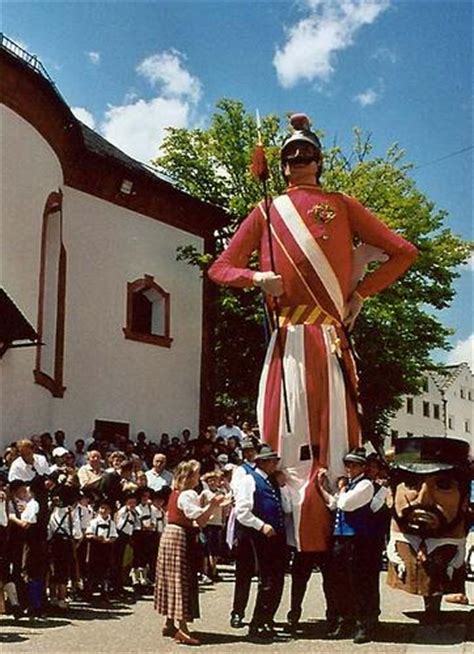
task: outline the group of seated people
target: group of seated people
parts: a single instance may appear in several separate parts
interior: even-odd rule
[[[204,507],[216,492],[228,498],[201,534],[201,583],[212,583],[218,580],[216,564],[219,557],[228,557],[224,531],[232,500],[230,486],[231,471],[241,460],[240,440],[244,434],[229,418],[220,430],[212,426],[194,440],[186,428],[178,438],[162,434],[158,444],[148,441],[144,432],[139,432],[134,441],[118,435],[108,441],[96,431],[90,439],[77,439],[71,449],[67,448],[65,433],[60,429],[52,437],[48,432],[10,443],[0,460],[0,613],[12,613],[17,619],[26,616],[41,618],[48,610],[67,610],[70,599],[79,595],[88,602],[98,594],[102,600],[127,595],[132,599],[139,594],[151,592],[155,581],[156,561],[160,538],[166,523],[166,509],[173,483],[173,471],[180,462],[197,457],[201,463],[200,500]]]

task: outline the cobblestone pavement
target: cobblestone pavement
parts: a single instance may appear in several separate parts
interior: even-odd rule
[[[420,654],[474,654],[474,608],[443,604],[443,623],[432,627],[420,626],[417,621],[422,605],[422,599],[385,587],[385,575],[382,575],[382,624],[376,642],[355,646],[351,640],[335,641],[324,641],[323,601],[320,576],[314,573],[307,593],[302,620],[302,629],[297,638],[291,638],[283,632],[283,623],[288,609],[289,583],[287,578],[283,600],[276,619],[281,625],[279,640],[269,644],[258,645],[246,641],[246,629],[231,629],[228,622],[233,588],[233,575],[229,568],[223,574],[223,580],[215,585],[201,587],[201,619],[195,623],[195,632],[202,641],[201,650],[218,654],[225,652],[309,653],[327,653]],[[15,654],[25,652],[56,654],[129,652],[135,654],[146,652],[159,654],[182,652],[189,649],[161,636],[162,619],[154,613],[152,597],[145,597],[135,604],[115,602],[108,604],[98,602],[92,606],[74,602],[69,611],[63,615],[52,615],[43,622],[34,622],[24,619],[16,623],[8,616],[0,616],[0,651]],[[468,591],[472,600],[474,591],[474,584],[468,584]]]

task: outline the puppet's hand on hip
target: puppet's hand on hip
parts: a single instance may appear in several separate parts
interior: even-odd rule
[[[265,293],[274,297],[278,297],[282,295],[284,291],[282,276],[270,271],[266,272],[256,272],[253,277],[254,285],[260,287]]]

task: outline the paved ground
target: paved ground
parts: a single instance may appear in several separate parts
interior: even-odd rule
[[[419,626],[416,618],[421,612],[422,599],[386,588],[384,574],[382,581],[382,626],[376,642],[362,645],[353,645],[352,641],[323,641],[322,636],[324,632],[323,607],[319,575],[314,573],[307,595],[302,619],[304,628],[297,639],[282,636],[277,643],[257,645],[245,641],[246,629],[234,630],[229,627],[228,618],[233,586],[233,575],[228,571],[221,583],[201,588],[201,613],[203,618],[195,623],[195,629],[203,643],[200,649],[217,654],[225,652],[246,653],[257,651],[282,654],[301,653],[325,653],[418,654],[474,654],[474,607],[459,607],[443,604],[445,622],[432,628]],[[135,654],[146,652],[161,654],[185,651],[189,649],[161,636],[161,618],[154,613],[151,596],[133,604],[115,603],[108,605],[98,604],[93,607],[78,603],[74,604],[66,616],[52,616],[44,623],[32,623],[24,618],[17,624],[9,617],[0,616],[0,651],[15,654],[25,652],[56,654],[129,652]],[[288,579],[284,597],[277,619],[283,623],[288,607]],[[469,594],[473,598],[474,584],[469,584]]]

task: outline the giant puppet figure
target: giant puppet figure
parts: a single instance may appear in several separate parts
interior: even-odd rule
[[[387,581],[390,586],[414,594],[423,596],[425,607],[423,622],[438,622],[442,595],[452,593],[464,594],[465,570],[464,564],[470,479],[469,462],[469,444],[461,440],[443,437],[411,437],[400,439],[396,442],[395,459],[391,473],[391,482],[393,497],[393,517],[389,544],[387,550],[389,565]]]
[[[326,468],[333,483],[344,472],[343,458],[347,451],[358,446],[361,439],[358,411],[356,371],[345,328],[351,328],[364,300],[387,287],[403,274],[416,257],[416,248],[389,228],[355,199],[340,193],[327,192],[319,184],[322,167],[321,144],[305,115],[297,114],[290,119],[295,132],[284,142],[281,152],[282,172],[288,184],[286,192],[272,201],[270,208],[263,200],[245,219],[225,250],[209,269],[209,277],[219,284],[242,288],[256,286],[262,288],[271,312],[277,304],[280,329],[274,331],[270,340],[261,376],[257,406],[257,416],[263,439],[279,452],[294,498],[295,543],[299,551],[327,551],[331,534],[331,517],[315,482],[319,467]],[[356,239],[384,255],[385,262],[354,286],[354,243]],[[248,262],[253,251],[259,251],[259,271],[249,269]],[[270,215],[270,231],[267,222],[267,207]],[[286,402],[289,420],[284,420]],[[274,269],[271,264],[271,248],[273,252]],[[282,360],[285,384],[282,384]]]

